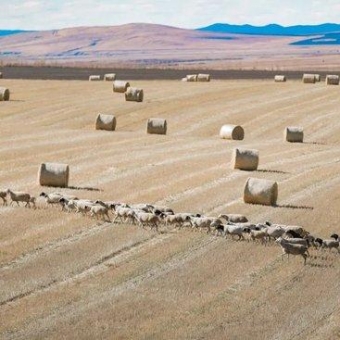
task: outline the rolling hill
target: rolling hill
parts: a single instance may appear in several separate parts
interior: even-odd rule
[[[0,61],[4,64],[9,63],[32,64],[51,64],[55,63],[74,66],[80,63],[93,67],[103,66],[120,67],[186,68],[217,69],[264,69],[268,70],[285,69],[319,69],[324,70],[333,69],[340,66],[336,60],[337,50],[335,45],[338,40],[320,39],[316,45],[311,42],[308,50],[299,45],[302,35],[283,35],[280,26],[274,25],[267,26],[266,34],[259,30],[242,30],[231,30],[227,33],[217,27],[215,31],[182,29],[170,26],[140,23],[117,26],[93,27],[79,27],[45,31],[24,32],[0,37]],[[337,26],[321,25],[317,32],[335,30]],[[313,32],[307,26],[303,32]]]

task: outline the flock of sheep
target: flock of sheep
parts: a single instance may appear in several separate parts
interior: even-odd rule
[[[193,230],[204,231],[209,234],[238,240],[259,241],[264,245],[273,240],[281,246],[284,255],[299,255],[303,257],[305,265],[308,254],[308,250],[311,246],[317,249],[336,249],[340,254],[340,240],[338,234],[332,234],[327,241],[312,235],[301,226],[291,226],[275,224],[268,222],[254,224],[248,221],[246,216],[238,214],[222,214],[216,217],[210,217],[194,213],[176,213],[168,207],[144,203],[138,204],[129,204],[110,201],[79,199],[78,197],[57,192],[48,193],[42,192],[39,196],[47,206],[60,206],[62,211],[73,212],[115,223],[136,224],[143,228],[147,227],[158,231],[160,227],[186,228]],[[7,205],[10,198],[10,205],[15,203],[19,206],[21,202],[25,207],[36,208],[37,198],[25,192],[16,192],[9,189],[0,191],[0,196],[3,201],[3,205]]]

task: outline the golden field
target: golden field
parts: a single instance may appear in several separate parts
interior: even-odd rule
[[[270,80],[214,80],[210,83],[185,83],[178,81],[132,81],[130,85],[144,88],[145,98],[143,103],[125,102],[124,95],[112,92],[111,82],[16,80],[2,79],[0,85],[11,89],[11,101],[0,103],[0,188],[26,191],[38,197],[41,192],[59,191],[75,194],[79,197],[131,203],[155,203],[169,206],[177,212],[195,212],[214,216],[223,213],[242,213],[255,223],[267,221],[303,226],[315,236],[326,238],[340,230],[340,134],[339,87],[290,81],[278,84]],[[161,229],[159,233],[130,225],[108,223],[47,207],[43,200],[38,199],[37,210],[14,206],[0,206],[0,339],[266,339],[331,340],[340,338],[340,258],[339,254],[312,250],[305,267],[301,257],[281,258],[281,248],[275,244],[264,246],[245,241],[240,242],[188,230]],[[274,207],[244,204],[242,199],[244,183],[249,176],[274,180],[279,184],[278,206]],[[70,189],[43,188],[37,185],[38,166],[43,162],[57,162],[70,164]],[[257,149],[260,153],[259,171],[251,172],[234,170],[230,168],[232,150],[236,147]],[[228,123],[243,125],[246,138],[242,141],[221,140],[218,134],[221,126]],[[115,114],[118,126],[115,132],[96,131],[93,126],[98,113]],[[146,120],[151,117],[167,118],[168,130],[167,136],[146,134]],[[304,126],[305,143],[287,143],[282,139],[285,126]]]

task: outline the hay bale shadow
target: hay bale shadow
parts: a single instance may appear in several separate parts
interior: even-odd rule
[[[274,173],[285,174],[289,174],[290,172],[283,171],[279,170],[263,169],[259,169],[255,170],[258,172],[269,173]]]
[[[314,207],[310,206],[299,205],[287,204],[278,204],[273,206],[274,208],[278,208],[295,209],[299,209],[310,210],[314,210]]]
[[[99,192],[103,191],[102,189],[91,187],[86,187],[72,186],[68,186],[67,189],[78,190],[94,191],[98,191]]]

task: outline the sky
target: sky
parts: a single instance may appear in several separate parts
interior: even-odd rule
[[[214,23],[249,24],[260,26],[275,23],[285,26],[304,24],[340,23],[340,0],[8,0],[10,1],[0,0],[0,29],[20,29],[45,30],[81,26],[110,26],[131,23],[149,23],[160,24],[184,28],[197,28],[207,26]]]

